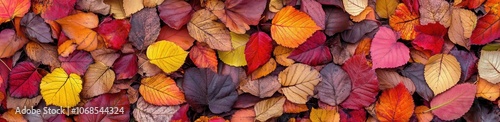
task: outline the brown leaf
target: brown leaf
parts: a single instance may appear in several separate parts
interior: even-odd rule
[[[219,1],[207,1],[207,8],[214,14],[228,27],[230,31],[240,34],[244,34],[246,31],[250,29],[249,25],[257,25],[266,6],[267,0],[226,0],[225,2]]]
[[[100,14],[105,15],[109,14],[110,10],[110,5],[104,3],[103,0],[78,0],[75,7],[80,10],[86,11],[90,11],[95,13],[99,13]]]
[[[146,8],[133,15],[130,20],[131,25],[131,29],[129,33],[129,41],[132,42],[133,46],[140,50],[144,50],[145,49],[156,40],[159,34],[160,30],[160,19],[157,13],[156,8]]]
[[[158,106],[147,103],[142,97],[138,100],[137,104],[137,108],[133,111],[133,115],[136,120],[139,121],[147,122],[162,121],[170,121],[170,120],[173,116],[180,108],[181,107],[177,105],[175,106]]]
[[[306,111],[308,111],[309,110],[306,104],[296,104],[287,100],[286,100],[283,106],[283,109],[284,113],[300,113]]]
[[[4,58],[9,57],[15,54],[17,50],[21,49],[28,41],[27,39],[16,36],[15,31],[11,29],[5,29],[0,32],[0,58]]]
[[[383,90],[395,87],[396,86],[401,82],[407,81],[405,82],[411,82],[411,80],[405,77],[403,77],[397,73],[397,72],[393,70],[383,69],[377,69],[376,72],[379,83],[379,86],[380,90]],[[412,93],[411,91],[410,93]]]
[[[141,54],[138,57],[138,63],[139,67],[138,72],[140,75],[148,77],[153,76],[163,71],[158,67],[155,65],[150,63],[146,56],[147,55]]]
[[[115,74],[111,67],[107,66],[104,63],[98,62],[95,63],[90,65],[86,72],[84,76],[83,88],[81,94],[84,98],[89,98],[103,94],[108,92],[112,88],[114,80],[115,80]]]
[[[454,8],[451,11],[451,24],[449,28],[448,33],[449,38],[452,42],[468,49],[470,49],[470,42],[469,38],[470,38],[475,27],[477,22],[477,18],[475,14],[471,11],[466,9]]]
[[[42,97],[43,96],[39,95],[33,98],[14,98],[10,96],[7,96],[7,108],[16,109],[17,107],[22,108],[24,107],[29,108],[33,107],[35,108],[38,104],[42,98]]]
[[[240,88],[244,91],[258,97],[263,98],[270,97],[277,91],[278,91],[281,86],[281,85],[278,81],[278,80],[277,76],[270,76],[255,80],[251,80],[249,81],[244,85]]]
[[[420,24],[422,25],[426,25],[429,23],[433,23],[438,22],[447,28],[448,27],[450,26],[451,22],[451,9],[450,5],[447,1],[443,0],[419,0],[420,7],[419,10],[421,16],[420,19]]]
[[[283,113],[283,106],[285,102],[285,97],[275,97],[264,100],[263,100],[257,103],[254,108],[256,114],[256,118],[255,119],[259,121],[265,121],[269,119],[269,118],[281,116]]]
[[[201,9],[194,13],[193,17],[187,26],[190,35],[195,39],[201,42],[205,42],[206,43],[212,48],[221,51],[230,51],[234,48],[232,48],[231,39],[229,31],[225,29],[225,25],[215,21],[217,20],[217,16],[213,14],[209,11],[204,9]]]
[[[48,65],[55,67],[60,67],[60,60],[59,62],[58,57],[57,49],[56,47],[48,44],[44,44],[35,42],[30,42],[26,45],[25,49],[26,53],[30,59],[31,59],[35,61],[40,62],[43,64]]]
[[[117,58],[118,59],[120,56],[120,54],[116,53],[116,51],[112,49],[100,49],[91,52],[92,57],[95,61],[96,62],[101,62],[105,64],[106,66],[111,67]]]

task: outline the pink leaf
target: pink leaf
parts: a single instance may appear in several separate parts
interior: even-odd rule
[[[410,57],[409,50],[410,49],[403,44],[404,43],[398,42],[397,41],[397,37],[396,33],[389,28],[385,27],[380,27],[374,38],[373,38],[370,50],[373,63],[373,67],[374,69],[379,68],[394,68],[403,65],[407,63]]]
[[[439,95],[434,98],[433,99],[430,104],[432,112],[435,115],[441,119],[446,120],[453,120],[458,118],[465,114],[469,109],[474,101],[475,96],[476,92],[476,87],[474,84],[466,83],[462,83],[464,84],[460,84],[453,87],[447,91]]]

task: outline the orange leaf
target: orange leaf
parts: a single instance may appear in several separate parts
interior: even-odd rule
[[[2,58],[9,57],[13,55],[27,43],[29,41],[25,38],[21,38],[16,35],[14,30],[10,29],[5,29],[1,31],[0,32],[0,58]]]
[[[0,10],[1,8],[0,15],[0,23],[2,23],[10,21],[12,18],[17,17],[22,17],[27,13],[30,8],[30,0],[0,0]]]
[[[214,50],[208,47],[208,45],[204,43],[199,43],[199,41],[196,45],[191,48],[189,55],[190,58],[193,62],[198,68],[210,68],[212,71],[217,72],[217,65],[218,63],[216,54]]]
[[[377,20],[375,19],[370,18],[368,17],[373,17],[375,16],[371,16],[374,15],[374,11],[372,7],[369,6],[363,10],[360,14],[356,16],[352,16],[351,14],[350,18],[355,22],[360,22],[366,19]],[[372,15],[370,15],[371,13]]]
[[[336,111],[338,110],[332,110],[320,109],[316,109],[312,108],[310,115],[310,119],[314,122],[320,122],[318,121],[325,122],[339,122],[340,120],[340,114]]]
[[[288,100],[286,100],[283,106],[283,109],[284,113],[298,113],[302,112],[307,111],[309,110],[307,106],[305,105],[307,104],[297,104],[293,103]]]
[[[192,45],[193,47],[193,43],[195,40],[194,38],[190,36],[186,26],[184,26],[179,30],[175,30],[175,29],[168,26],[163,26],[160,31],[160,33],[156,41],[165,40],[173,42],[178,45],[185,50],[188,50]]]
[[[375,107],[377,115],[377,118],[381,121],[402,121],[400,122],[408,121],[412,115],[415,107],[413,99],[411,95],[406,88],[403,83],[399,83],[396,87],[383,91]]]
[[[68,54],[70,54],[76,49],[77,45],[73,43],[73,40],[66,40],[68,41],[64,41],[61,45],[60,44],[57,50],[59,55],[60,54],[62,57],[66,57],[70,55]]]
[[[316,31],[321,29],[321,27],[317,26],[315,22],[311,18],[310,16],[303,12],[297,10],[291,6],[287,6],[279,11],[275,16],[272,21],[271,34],[274,40],[279,44],[283,46],[288,47],[295,48],[306,41],[306,39],[310,37]]]
[[[103,39],[94,31],[90,29],[97,27],[99,21],[97,15],[96,15],[92,13],[79,13],[72,15],[55,21],[60,24],[64,33],[72,40],[74,40],[77,45],[77,49],[89,51],[92,51],[98,48],[100,44],[99,43]]]
[[[3,113],[1,118],[2,118],[8,121],[9,122],[27,122],[27,121],[23,116],[23,114],[16,113],[16,109],[9,109],[7,112]]]
[[[491,101],[495,101],[500,95],[500,84],[493,84],[489,82],[488,81],[478,77],[479,78],[476,85],[477,85],[477,88],[476,97],[481,97]]]
[[[419,34],[415,31],[414,27],[420,24],[419,18],[418,14],[414,12],[410,12],[410,11],[406,5],[402,3],[400,3],[397,7],[395,13],[389,17],[389,24],[393,29],[401,34],[401,38],[407,40],[411,40],[415,39],[416,35]]]
[[[154,76],[145,78],[141,80],[141,85],[139,89],[139,91],[143,97],[146,101],[146,102],[150,103],[154,105],[178,105],[184,103],[185,101],[184,93],[178,88],[174,80],[162,73],[161,73]]]
[[[254,110],[252,109],[254,108],[245,108],[247,109],[242,109],[237,111],[232,115],[231,120],[231,121],[236,122],[254,122],[255,118],[256,115]]]
[[[361,40],[358,45],[356,49],[354,54],[356,55],[361,54],[365,55],[365,56],[369,54],[370,49],[372,40],[370,39],[372,38],[365,38]]]
[[[419,106],[415,108],[415,112],[416,118],[417,118],[419,122],[431,122],[433,118],[434,117],[432,113],[428,112],[425,112],[429,110],[430,109],[426,106]]]

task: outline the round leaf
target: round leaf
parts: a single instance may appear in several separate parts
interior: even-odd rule
[[[440,94],[453,86],[459,81],[461,73],[460,65],[456,58],[452,55],[448,54],[439,54],[435,55],[430,58],[425,66],[425,70],[424,73],[425,79],[430,88],[434,93],[434,95]]]
[[[43,77],[40,86],[41,93],[47,105],[54,105],[66,108],[72,107],[77,105],[80,101],[80,97],[79,95],[82,90],[82,82],[81,77],[77,75],[72,73],[68,75],[62,68],[55,68],[52,73],[50,73]]]
[[[159,41],[155,43],[154,43],[148,47],[147,52],[146,51],[147,56],[150,60],[149,62],[156,65],[157,66],[165,72],[168,73],[174,72],[180,68],[184,62],[188,54],[188,53],[174,43],[173,42],[163,41]]]

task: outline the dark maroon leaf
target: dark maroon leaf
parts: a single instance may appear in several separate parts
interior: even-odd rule
[[[325,29],[324,31],[326,35],[331,36],[332,36],[336,33],[341,32],[349,28],[350,24],[349,14],[344,11],[343,9],[336,7],[326,7],[324,8],[325,14]]]
[[[125,54],[127,55],[123,55],[114,62],[113,67],[113,71],[115,71],[117,80],[128,79],[132,78],[135,74],[137,74],[138,69],[138,65],[137,60],[138,62],[138,57],[134,54]]]
[[[340,117],[340,121],[343,122],[365,122],[366,120],[366,113],[364,109],[357,109],[353,110],[349,109],[339,109]]]
[[[424,77],[424,66],[423,64],[415,63],[411,63],[411,64],[401,71],[402,75],[411,79],[414,84],[416,88],[416,92],[424,99],[427,101],[429,101],[433,98],[434,94],[427,84]]]
[[[316,86],[316,88],[318,92],[318,96],[319,100],[330,105],[334,106],[338,105],[344,101],[348,97],[351,90],[351,81],[348,74],[339,66],[336,65],[332,63],[331,63],[327,65],[319,72],[322,74],[322,79],[320,83]]]
[[[8,85],[9,85],[9,92],[12,97],[21,98],[31,98],[39,95],[39,87],[41,80],[42,76],[37,70],[37,69],[33,63],[26,61],[24,62],[18,63],[12,70],[10,73]]]
[[[358,23],[354,23],[354,25],[350,27],[350,29],[343,32],[342,32],[341,36],[344,41],[346,42],[355,43],[359,41],[364,37],[366,37],[373,38],[373,37],[378,30],[379,25],[378,24],[376,21],[366,20],[365,20]]]
[[[204,68],[202,69],[195,68],[191,68],[186,70],[184,77],[184,81],[182,86],[185,93],[186,101],[200,114],[207,106],[211,112],[217,114],[230,111],[232,106],[237,99],[238,96],[235,85],[232,81],[231,77],[227,75],[221,75],[216,73],[209,69]]]
[[[368,106],[374,102],[375,102],[379,89],[379,83],[375,71],[368,63],[364,55],[355,55],[346,61],[342,67],[346,71],[350,78],[352,82],[352,89],[347,99],[343,102],[341,104],[342,107],[350,109],[361,109]]]
[[[60,57],[58,57],[61,62],[61,66],[68,74],[73,73],[80,75],[84,75],[89,66],[89,65],[93,63],[93,59],[90,53],[83,51],[78,50],[73,52],[67,57],[58,56]]]
[[[51,31],[50,27],[45,23],[44,19],[37,15],[34,15],[36,14],[30,12],[23,17],[21,21],[21,26],[24,27],[23,30],[24,32],[27,36],[29,38],[32,40],[34,40],[38,41],[42,43],[49,43],[53,42]]]
[[[109,108],[109,112],[113,111],[110,109],[114,108],[113,113],[114,114],[108,114],[105,112],[100,112],[96,114],[83,113],[78,116],[78,120],[84,122],[98,122],[96,121],[105,122],[113,121],[120,122],[125,122],[130,120],[130,107],[128,98],[126,92],[122,91],[123,92],[112,94],[108,93],[104,94],[92,99],[82,107],[85,108],[89,108],[96,107],[99,109],[104,108]],[[118,108],[118,110],[115,109]]]
[[[165,0],[162,4],[158,6],[159,15],[162,21],[168,25],[169,26],[177,30],[178,30],[183,26],[188,23],[191,18],[192,12],[192,8],[190,4],[183,0]]]
[[[336,64],[341,65],[352,56],[348,50],[347,48],[347,44],[346,44],[340,40],[340,36],[336,36],[334,37],[327,40],[329,41],[327,41],[330,48],[331,54],[333,57],[333,62]]]
[[[308,38],[306,42],[300,45],[299,46],[298,48],[294,49],[288,57],[296,61],[310,65],[314,66],[328,63],[332,60],[332,56],[329,49],[326,45],[325,43],[326,39],[326,36],[321,31],[317,31],[309,38]]]
[[[316,0],[320,3],[326,5],[336,5],[334,6],[339,7],[343,9],[344,8],[343,3],[343,1],[341,0]]]
[[[478,70],[477,67],[476,63],[478,62],[478,58],[475,56],[473,52],[461,51],[455,49],[450,52],[452,55],[456,57],[461,67],[461,73],[460,82],[462,82],[466,81],[471,78],[472,75],[477,73]]]
[[[256,103],[262,100],[263,99],[256,96],[246,93],[244,94],[239,95],[236,101],[233,106],[233,108],[246,108],[254,106]]]
[[[156,8],[145,8],[140,11],[132,15],[130,19],[131,26],[132,26],[128,37],[133,46],[140,50],[144,50],[146,48],[156,40],[159,34],[160,30],[160,19],[157,13]]]

